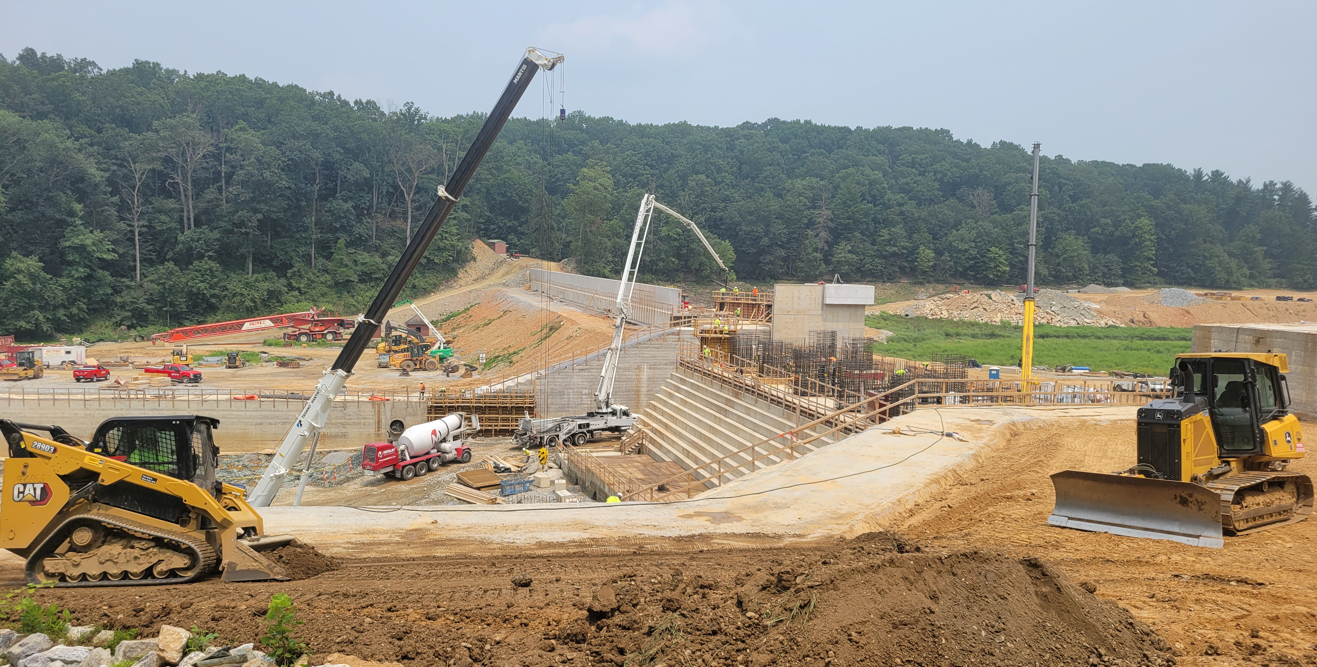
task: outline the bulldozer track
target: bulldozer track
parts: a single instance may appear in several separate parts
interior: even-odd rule
[[[198,539],[189,534],[155,529],[142,524],[99,512],[91,512],[71,517],[62,523],[33,553],[27,560],[24,574],[30,583],[39,583],[44,580],[37,574],[43,561],[63,541],[74,525],[90,521],[113,527],[125,532],[144,535],[181,546],[179,550],[195,558],[191,573],[183,576],[156,578],[150,576],[150,570],[142,579],[132,579],[126,576],[119,580],[108,579],[108,575],[98,581],[56,581],[55,587],[64,588],[177,584],[190,582],[213,572],[218,564],[218,558],[214,549],[203,539]]]
[[[1223,478],[1206,483],[1205,487],[1219,493],[1221,498],[1221,517],[1223,530],[1229,534],[1238,535],[1295,523],[1305,520],[1313,512],[1314,498],[1314,488],[1311,478],[1305,474],[1293,472],[1271,472],[1257,471],[1229,475]],[[1293,480],[1297,488],[1296,503],[1270,508],[1261,508],[1236,514],[1233,504],[1238,493],[1263,484]]]

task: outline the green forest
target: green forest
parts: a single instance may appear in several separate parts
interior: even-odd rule
[[[484,119],[483,112],[438,119],[409,103],[398,109],[239,75],[181,72],[146,60],[108,71],[92,61],[25,50],[11,60],[0,55],[0,233],[10,240],[0,271],[0,295],[10,332],[29,337],[126,327],[134,329],[267,314],[316,305],[354,314],[368,302]],[[1002,141],[984,147],[943,129],[836,127],[773,119],[727,127],[634,124],[575,111],[564,120],[512,119],[408,286],[408,294],[424,293],[454,274],[470,256],[470,238],[504,239],[513,251],[549,259],[572,259],[581,273],[615,276],[620,270],[636,209],[646,191],[699,223],[739,277],[755,281],[841,279],[852,282],[909,279],[999,284],[1023,282],[1032,160],[1026,147]],[[1253,184],[1249,179],[1162,164],[1126,165],[1053,157],[1041,161],[1038,282],[1049,285],[1086,284],[1317,287],[1317,217],[1309,196],[1289,182]],[[662,281],[708,281],[721,276],[689,230],[667,221],[656,227],[646,248],[641,277]],[[479,110],[493,99],[464,102]]]

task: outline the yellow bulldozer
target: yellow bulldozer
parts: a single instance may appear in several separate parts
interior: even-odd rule
[[[284,569],[260,553],[292,543],[292,536],[264,536],[262,519],[244,499],[242,489],[216,480],[219,451],[211,436],[219,420],[200,416],[120,417],[104,421],[86,443],[57,426],[28,424],[0,419],[0,432],[8,445],[9,457],[4,466],[4,490],[0,502],[0,546],[26,559],[26,579],[31,582],[53,581],[59,587],[186,583],[221,570],[224,581],[287,580]]]
[[[1083,530],[1176,541],[1194,546],[1223,547],[1225,536],[1302,521],[1312,514],[1315,492],[1309,475],[1286,470],[1287,464],[1306,455],[1300,423],[1290,411],[1287,356],[1279,353],[1215,353],[1179,354],[1170,377],[1178,395],[1172,398],[1154,400],[1137,411],[1137,464],[1127,470],[1108,474],[1065,470],[1051,476],[1057,499],[1048,524]]]

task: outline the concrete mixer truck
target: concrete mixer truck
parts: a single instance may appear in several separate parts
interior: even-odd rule
[[[364,445],[362,461],[363,471],[368,475],[389,475],[402,480],[410,480],[436,470],[443,464],[454,461],[466,463],[471,460],[472,454],[466,440],[480,430],[478,416],[459,412],[450,414],[443,418],[406,428],[399,419],[390,424],[387,442]]]

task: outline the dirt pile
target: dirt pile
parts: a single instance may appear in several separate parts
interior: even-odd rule
[[[1131,291],[1126,287],[1108,287],[1095,284],[1090,284],[1082,288],[1078,289],[1078,293],[1091,294],[1111,294]]]
[[[1210,300],[1196,295],[1186,290],[1177,288],[1164,288],[1142,298],[1151,304],[1169,307],[1185,307],[1206,304],[1211,302]]]
[[[295,540],[286,546],[265,553],[264,555],[282,567],[287,575],[294,581],[312,578],[338,569],[339,565],[337,560],[321,553],[313,546]]]
[[[1022,324],[1024,317],[1022,295],[1015,295],[995,290],[965,295],[960,293],[940,295],[906,307],[901,311],[906,317],[921,316],[936,319],[968,320],[977,322]],[[1122,326],[1118,321],[1098,314],[1096,305],[1054,290],[1040,290],[1035,298],[1035,323],[1061,326]]]
[[[830,545],[677,554],[577,555],[528,559],[521,556],[414,562],[360,563],[306,581],[236,585],[208,582],[186,587],[40,591],[40,598],[71,607],[78,622],[98,622],[110,627],[198,626],[234,641],[251,641],[260,635],[264,610],[272,593],[289,592],[304,623],[297,631],[314,650],[312,665],[334,652],[411,666],[685,665],[762,667],[769,665],[1018,665],[1051,664],[1174,665],[1162,639],[1120,607],[1097,598],[1042,561],[977,551],[933,552],[889,534],[873,533]]]

